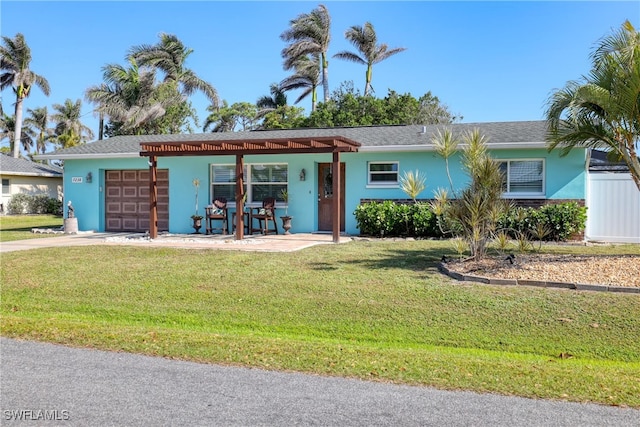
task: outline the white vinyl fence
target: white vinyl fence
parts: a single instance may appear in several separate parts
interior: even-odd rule
[[[587,220],[585,236],[586,240],[595,241],[627,243],[640,243],[640,192],[634,183],[629,173],[589,173],[587,201]]]

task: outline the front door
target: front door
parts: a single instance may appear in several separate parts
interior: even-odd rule
[[[318,231],[333,231],[332,223],[333,201],[333,182],[332,163],[320,163],[318,166]],[[341,212],[340,217],[340,230],[344,232],[345,228],[345,164],[340,162],[341,184],[341,188],[340,192],[341,196],[340,205]]]

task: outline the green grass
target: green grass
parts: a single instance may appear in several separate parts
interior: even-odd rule
[[[4,242],[36,238],[52,237],[56,234],[38,234],[30,232],[32,228],[60,228],[63,224],[63,218],[59,216],[53,215],[4,215],[0,217],[0,242]]]
[[[436,264],[443,253],[454,254],[448,241],[360,241],[339,245],[323,245],[292,253],[266,253],[107,246],[58,248],[3,254],[1,273],[2,292],[0,327],[4,336],[205,362],[295,371],[476,391],[640,407],[640,299],[639,295],[469,284],[453,281],[437,273]],[[592,253],[640,253],[639,245],[597,247],[563,246],[542,247],[544,251]]]

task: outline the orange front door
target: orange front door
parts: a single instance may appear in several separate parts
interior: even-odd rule
[[[318,231],[332,231],[333,193],[333,182],[332,163],[320,163],[318,166]],[[345,164],[340,162],[341,176],[341,188],[340,192],[341,196],[340,205],[341,212],[340,219],[340,230],[344,232],[345,228]]]

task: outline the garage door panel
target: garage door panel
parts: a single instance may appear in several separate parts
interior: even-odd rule
[[[114,170],[105,172],[105,226],[107,231],[129,231],[144,232],[149,230],[149,201],[150,195],[148,170]],[[163,231],[168,230],[169,217],[168,212],[169,207],[168,186],[168,170],[158,170],[158,177],[164,179],[158,181],[158,230]]]
[[[118,214],[122,212],[122,207],[120,203],[114,202],[107,202],[106,207],[106,212],[109,214]]]
[[[127,182],[138,182],[138,171],[122,171],[122,181]]]
[[[107,197],[110,198],[117,198],[121,197],[121,188],[119,187],[107,187],[106,192]]]
[[[122,196],[125,197],[129,197],[134,198],[138,197],[138,188],[134,186],[127,186],[122,188],[122,192],[123,192]]]

